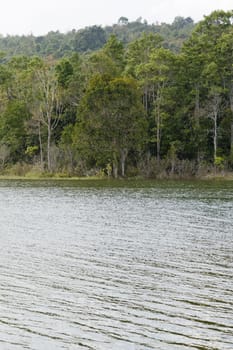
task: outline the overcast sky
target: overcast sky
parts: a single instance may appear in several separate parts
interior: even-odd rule
[[[126,17],[131,21],[135,20],[140,16],[145,19],[150,23],[162,22],[171,23],[176,16],[191,17],[196,21],[200,20],[206,15],[217,9],[229,10],[233,8],[233,0],[126,0],[7,0],[1,2],[0,17],[0,33],[4,35],[9,34],[28,34],[32,33],[35,35],[45,34],[49,31],[57,31],[66,32],[72,29],[79,29],[91,25],[104,25],[116,23],[120,16]]]

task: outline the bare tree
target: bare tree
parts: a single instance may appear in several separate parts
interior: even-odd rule
[[[220,110],[221,98],[220,91],[219,93],[218,89],[212,89],[212,90],[210,93],[210,97],[208,106],[207,106],[209,113],[207,116],[209,118],[213,121],[213,139],[214,157],[214,161],[215,161],[217,157],[218,137],[218,121]]]
[[[41,157],[43,157],[42,149],[41,130],[41,125],[46,126],[47,132],[47,167],[48,171],[51,171],[51,145],[52,133],[56,128],[59,122],[61,115],[62,111],[61,94],[55,73],[55,69],[54,65],[46,64],[44,66],[36,71],[36,85],[38,92],[38,109],[36,113],[38,121],[38,132],[40,141],[41,153]]]

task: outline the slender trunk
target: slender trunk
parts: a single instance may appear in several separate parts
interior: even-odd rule
[[[161,134],[160,125],[160,106],[158,102],[157,111],[157,163],[159,166],[160,162],[160,132]]]
[[[230,147],[232,156],[233,154],[233,86],[231,86],[229,98],[230,100],[230,107],[232,115],[231,118],[231,143]]]
[[[73,157],[73,153],[71,149],[69,147],[68,152],[68,153],[70,160],[70,169],[73,174],[74,166]]]
[[[118,165],[116,161],[114,159],[113,164],[113,176],[115,179],[118,178]]]
[[[231,123],[231,147],[230,148],[232,156],[233,154],[233,121]],[[231,118],[233,119],[233,117]]]
[[[216,160],[217,154],[217,112],[215,109],[214,114],[214,161]]]
[[[48,124],[47,133],[48,131],[47,140],[47,166],[49,173],[51,170],[51,156],[50,152],[51,140],[51,124],[50,126],[51,122],[49,117],[48,120]]]
[[[217,154],[217,136],[218,138],[217,131],[217,124],[218,120],[219,108],[221,100],[221,98],[218,93],[214,96],[213,103],[213,112],[214,130],[214,161],[216,160]]]
[[[118,178],[118,163],[117,150],[116,152],[117,148],[116,146],[117,144],[116,139],[113,139],[113,144],[114,148],[112,149],[114,149],[113,154],[113,159],[112,163],[113,167],[113,176],[115,179]]]
[[[127,156],[127,152],[128,153],[126,149],[122,149],[121,152],[121,174],[123,178],[125,175],[125,164]]]
[[[160,160],[160,117],[158,114],[157,129],[157,162],[159,166]]]
[[[156,101],[156,123],[157,129],[156,134],[157,142],[157,161],[158,167],[160,164],[160,158],[161,140],[161,108],[162,104],[163,90],[165,86],[165,82],[163,82],[158,86],[157,91],[157,96],[155,97]]]
[[[200,117],[200,92],[199,87],[200,86],[196,85],[195,90],[195,107],[194,114],[195,122],[198,134],[197,139],[198,137],[197,146],[197,162],[199,165],[200,161],[200,156],[199,139],[199,135]]]
[[[173,176],[175,169],[175,164],[176,158],[175,160],[175,155],[173,155],[171,161],[171,173]]]
[[[44,168],[43,155],[42,137],[41,136],[41,125],[39,121],[38,126],[38,135],[39,139],[40,153],[40,159],[41,169],[43,172]]]

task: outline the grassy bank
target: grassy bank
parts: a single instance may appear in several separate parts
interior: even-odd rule
[[[198,168],[195,162],[183,161],[177,160],[176,165],[172,168],[170,167],[170,163],[165,160],[158,166],[157,162],[151,161],[148,165],[138,169],[134,167],[134,171],[128,166],[126,177],[118,177],[118,181],[141,181],[145,180],[168,181],[184,181],[189,180],[193,181],[206,180],[233,180],[233,172],[226,169],[219,168],[210,164],[201,164]],[[100,180],[117,181],[110,176],[107,176],[107,172],[106,169],[97,168],[89,169],[82,169],[83,171],[76,170],[76,173],[63,170],[54,171],[54,172],[43,171],[39,165],[35,165],[24,163],[15,163],[17,164],[7,166],[0,171],[0,180],[39,180],[41,181],[46,180],[87,181],[102,181]]]
[[[198,176],[183,175],[181,176],[176,175],[162,176],[158,176],[147,178],[148,177],[137,176],[131,177],[127,177],[115,179],[111,177],[103,176],[74,176],[65,174],[57,173],[52,174],[44,173],[36,173],[32,174],[30,173],[22,175],[8,174],[0,174],[0,180],[42,180],[40,181],[46,180],[46,181],[50,180],[81,181],[107,181],[105,180],[112,181],[132,181],[155,180],[160,181],[160,180],[164,181],[169,180],[176,181],[193,180],[191,181],[208,180],[206,181],[215,180],[226,180],[233,181],[233,172],[224,172],[219,173],[214,172]]]

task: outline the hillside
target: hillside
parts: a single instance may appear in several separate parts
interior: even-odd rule
[[[51,55],[56,58],[60,58],[75,52],[79,53],[83,53],[100,49],[107,41],[109,37],[113,34],[126,45],[141,36],[142,33],[156,33],[161,35],[164,40],[164,46],[176,52],[179,51],[183,43],[190,35],[195,26],[194,21],[190,18],[176,17],[172,24],[148,24],[146,20],[139,18],[135,21],[129,23],[126,17],[121,17],[116,24],[107,27],[93,26],[88,27],[78,30],[73,30],[64,34],[58,31],[50,32],[46,35],[40,36],[29,35],[0,37],[0,50],[9,58],[16,55],[35,56],[45,57]]]

